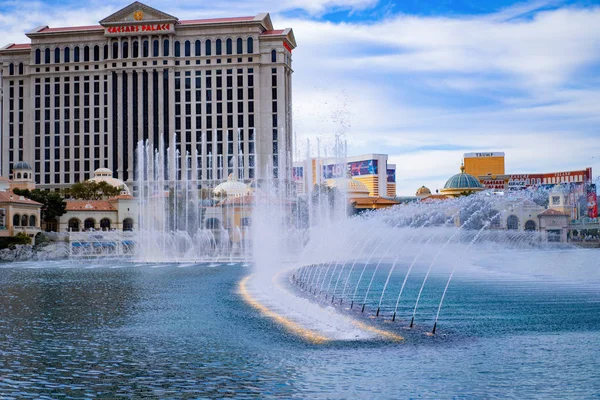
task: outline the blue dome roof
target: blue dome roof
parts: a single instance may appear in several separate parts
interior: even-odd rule
[[[483,187],[477,178],[467,173],[462,172],[449,178],[444,187],[444,189],[483,189]]]
[[[27,163],[23,161],[20,161],[16,163],[13,168],[14,170],[19,169],[32,169],[30,165]]]

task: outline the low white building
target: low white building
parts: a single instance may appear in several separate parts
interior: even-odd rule
[[[122,180],[113,177],[111,170],[106,168],[99,168],[94,173],[95,177],[89,180],[98,182],[103,181],[108,183],[113,186],[121,189],[121,194],[117,196],[104,200],[64,200],[67,204],[65,214],[58,218],[56,229],[60,232],[76,232],[97,230],[106,231],[114,230],[121,231],[130,231],[138,229],[138,202],[130,193],[129,189]]]

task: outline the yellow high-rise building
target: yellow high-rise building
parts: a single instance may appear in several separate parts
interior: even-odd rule
[[[466,173],[476,177],[504,175],[505,173],[505,152],[477,152],[473,153],[464,153],[463,160]]]

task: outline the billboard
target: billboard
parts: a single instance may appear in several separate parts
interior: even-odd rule
[[[299,181],[303,179],[303,167],[293,167],[292,170],[292,177],[294,181]]]
[[[386,171],[387,179],[387,183],[395,183],[396,181],[396,170],[394,169],[387,169]]]
[[[352,176],[375,175],[378,173],[378,160],[361,160],[363,161],[349,162],[347,163],[346,170],[344,170],[344,164],[323,165],[323,175],[324,179],[329,179],[337,177],[345,177],[348,170]]]
[[[587,205],[588,217],[594,219],[598,217],[598,207],[597,198],[596,185],[592,184],[588,186],[587,199]]]

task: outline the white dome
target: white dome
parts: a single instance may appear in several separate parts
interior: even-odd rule
[[[99,168],[94,171],[94,178],[89,179],[89,181],[96,182],[105,182],[109,184],[114,187],[122,189],[120,194],[125,195],[131,195],[130,191],[126,184],[122,180],[115,178],[113,178],[113,174],[111,170],[107,168]]]
[[[229,197],[234,196],[243,196],[249,193],[248,186],[242,182],[237,181],[233,174],[230,174],[227,181],[220,184],[216,186],[213,190],[214,194],[219,195],[224,194]]]

